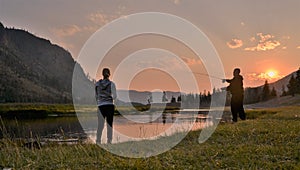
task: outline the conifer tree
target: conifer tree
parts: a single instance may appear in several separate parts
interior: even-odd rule
[[[294,73],[289,81],[289,84],[287,85],[288,89],[288,94],[294,96],[295,96],[295,94],[297,90],[297,82],[294,76]]]
[[[282,92],[281,96],[287,96],[287,92],[285,86],[283,84],[282,88]]]
[[[277,93],[274,87],[273,87],[271,91],[270,96],[273,98],[277,97]]]
[[[269,99],[271,94],[270,92],[270,88],[267,80],[266,79],[264,86],[263,85],[262,96],[262,101],[265,101]]]
[[[300,67],[296,73],[296,88],[295,86],[296,90],[296,93],[300,94]]]

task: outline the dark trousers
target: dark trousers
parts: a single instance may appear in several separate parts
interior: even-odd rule
[[[111,143],[112,141],[112,135],[113,123],[114,109],[114,105],[105,105],[101,106],[98,106],[99,110],[98,117],[98,122],[97,137],[96,141],[97,143],[101,143],[101,139],[102,133],[104,126],[105,121],[106,119],[107,135],[107,143]]]
[[[243,103],[244,95],[232,95],[231,102],[231,106],[232,118],[233,116],[232,120],[233,122],[237,122],[238,115],[238,113],[241,120],[245,120],[246,118],[245,112],[243,107]]]

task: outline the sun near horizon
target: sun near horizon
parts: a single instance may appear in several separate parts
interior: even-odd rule
[[[268,78],[273,79],[277,77],[278,75],[278,71],[274,70],[269,70],[265,73],[270,77]]]

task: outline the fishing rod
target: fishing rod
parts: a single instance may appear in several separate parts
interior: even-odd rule
[[[191,72],[198,75],[200,75],[210,77],[215,79],[224,80],[224,78],[222,78],[215,76],[204,73],[195,72]]]

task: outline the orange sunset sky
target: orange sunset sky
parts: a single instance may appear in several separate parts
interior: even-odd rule
[[[277,1],[271,0],[228,0],[224,1],[216,0],[99,0],[89,0],[85,1],[79,0],[0,0],[0,20],[5,26],[24,29],[38,36],[48,39],[53,43],[61,46],[68,50],[76,60],[81,49],[90,36],[105,25],[118,18],[140,12],[159,12],[173,14],[189,21],[205,33],[216,49],[223,64],[226,78],[231,78],[233,69],[237,67],[241,68],[245,87],[262,85],[265,80],[273,82],[297,70],[300,66],[300,17],[299,13],[300,1],[296,0]],[[200,59],[188,48],[180,42],[168,37],[156,35],[141,35],[126,39],[112,48],[99,66],[99,71],[105,66],[111,68],[112,74],[120,62],[135,51],[148,48],[160,48],[172,52],[181,58],[193,72],[207,74],[205,67]],[[148,69],[136,74],[135,78],[131,81],[130,88],[138,90],[152,90],[156,89],[178,91],[178,85],[175,79],[166,73],[155,69]],[[195,75],[200,91],[211,89],[208,77],[201,75]],[[119,89],[126,89],[125,85],[114,79]],[[163,56],[155,62],[165,62],[172,63],[172,60],[165,61]],[[101,74],[89,75],[99,80]],[[85,72],[92,73],[89,67],[84,67]],[[174,69],[180,69],[180,65],[173,64]],[[141,63],[147,66],[148,63]]]

